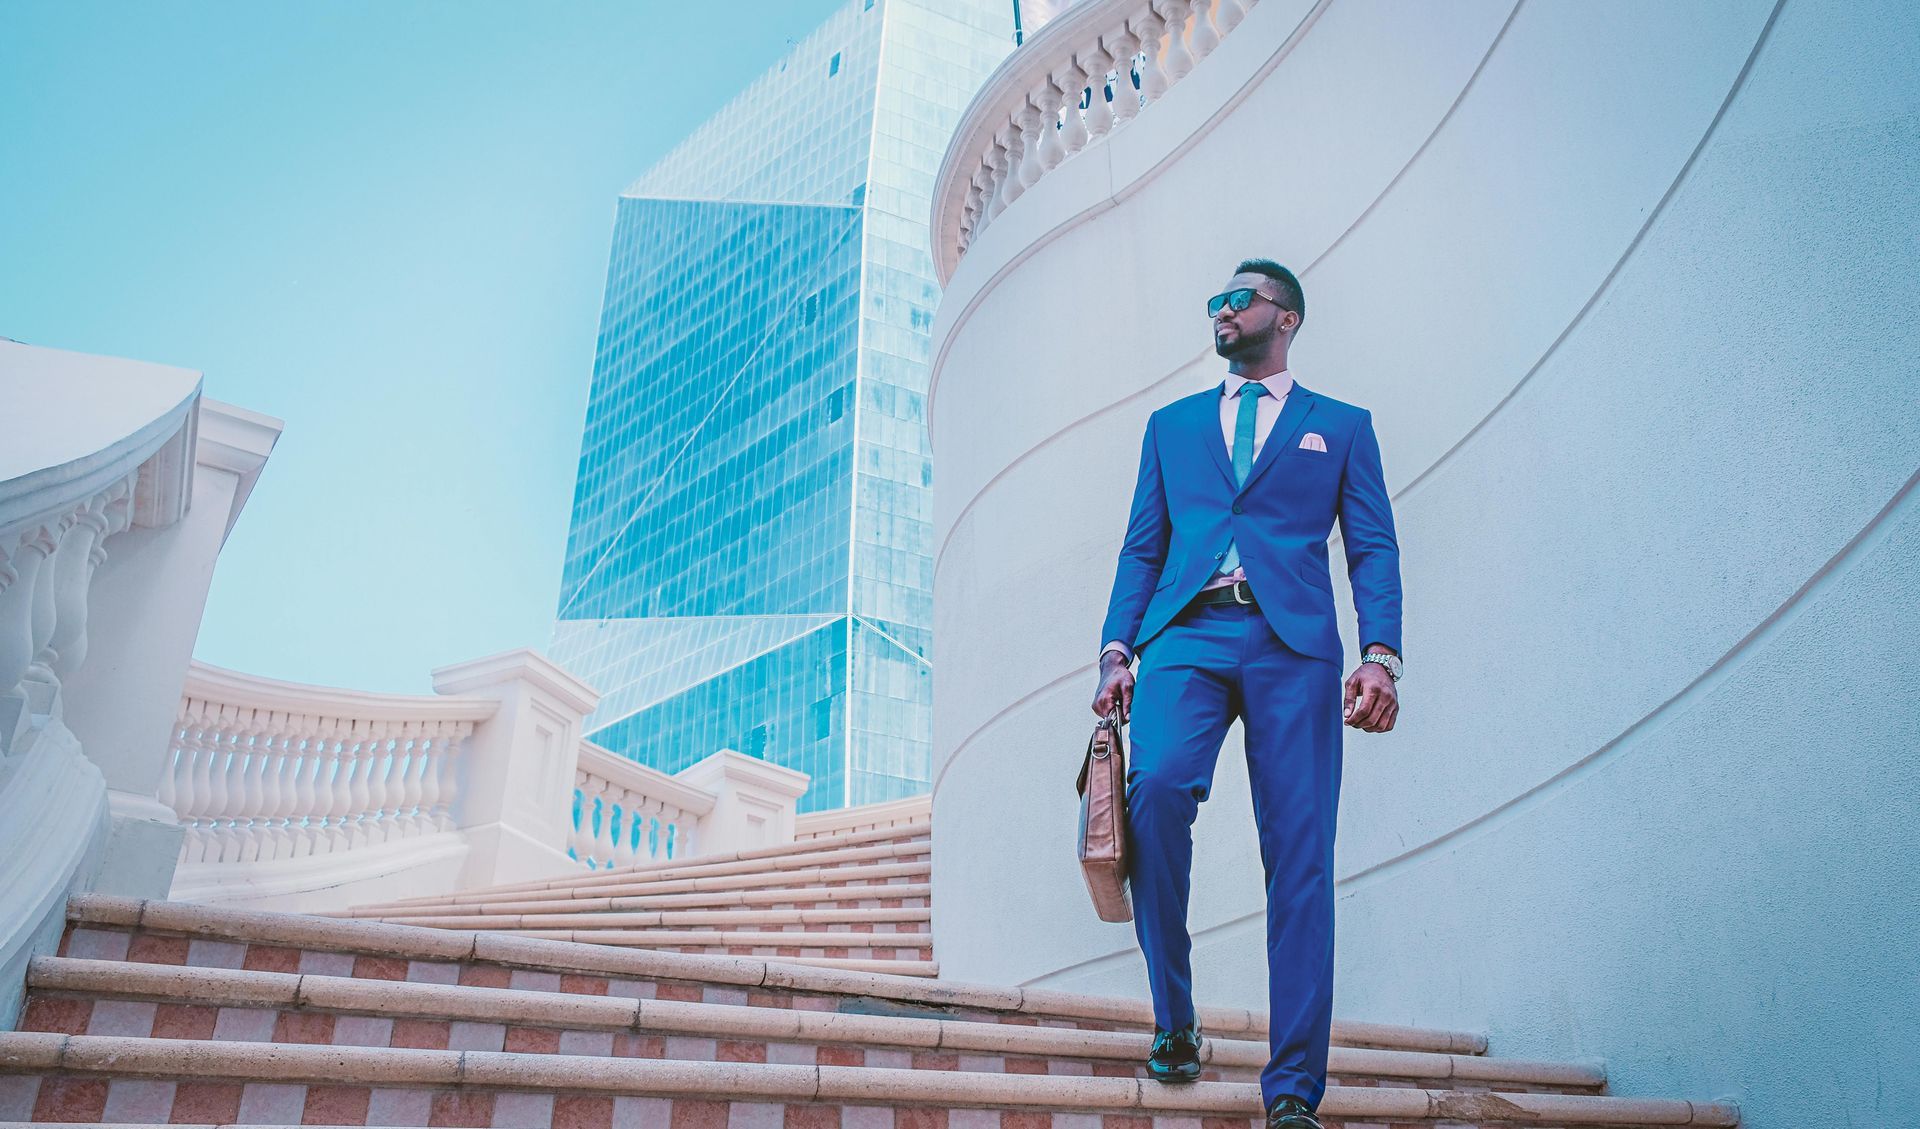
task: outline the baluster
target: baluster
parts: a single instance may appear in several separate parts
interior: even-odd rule
[[[569,836],[569,851],[581,865],[590,866],[593,852],[592,831],[592,795],[589,789],[590,777],[584,770],[576,771],[574,798],[574,813]]]
[[[105,513],[106,497],[103,493],[76,517],[74,527],[69,531],[54,562],[53,625],[47,645],[46,663],[55,673],[66,674],[75,669],[84,657],[86,646],[87,597],[93,572],[105,555],[99,546],[109,526]]]
[[[1010,126],[996,134],[984,157],[984,162],[988,171],[988,183],[990,187],[986,215],[989,221],[995,219],[1007,205],[1008,201],[1005,195],[1005,186],[1007,178],[1007,136],[1010,131]]]
[[[1053,79],[1054,85],[1062,91],[1065,100],[1063,110],[1063,127],[1060,134],[1063,152],[1063,160],[1079,152],[1089,142],[1089,135],[1079,104],[1087,80],[1077,63],[1070,61]]]
[[[459,802],[458,787],[458,762],[465,754],[468,739],[474,731],[474,723],[470,721],[461,721],[456,724],[455,738],[448,742],[446,749],[447,775],[442,778],[441,792],[443,797],[437,813],[437,825],[446,830],[454,826],[453,808]]]
[[[636,861],[636,831],[644,834],[645,822],[643,813],[646,806],[641,797],[630,790],[620,789],[618,793],[619,823],[616,834],[611,837],[611,865],[614,869],[632,866]]]
[[[1042,130],[1044,111],[1032,101],[1036,95],[1030,95],[1015,117],[1019,132],[1022,159],[1018,167],[1016,179],[1022,191],[1034,184],[1044,173],[1041,162]]]
[[[1164,18],[1166,42],[1163,67],[1167,84],[1176,83],[1192,70],[1194,60],[1186,45],[1185,31],[1192,8],[1192,0],[1152,0],[1151,6]]]
[[[181,862],[198,862],[203,857],[205,842],[198,824],[198,815],[205,793],[197,788],[197,763],[212,709],[207,702],[189,699],[183,708],[185,716],[172,769],[171,802],[177,820],[187,830],[182,845]]]
[[[986,169],[983,163],[974,173],[970,182],[962,223],[963,246],[982,230],[986,222],[985,211],[987,196]]]
[[[1211,16],[1212,0],[1194,0],[1190,39],[1190,49],[1196,64],[1207,56],[1221,42]]]
[[[173,811],[178,819],[178,788],[176,782],[179,758],[185,741],[185,734],[192,723],[193,699],[184,699],[174,725],[167,753],[156,791],[156,801]]]
[[[325,834],[316,841],[316,853],[328,853],[346,849],[349,844],[345,824],[352,802],[351,788],[352,758],[355,737],[344,719],[327,717],[318,719],[324,740],[325,764],[316,782],[319,789],[321,824]]]
[[[1148,6],[1130,21],[1131,28],[1140,38],[1141,50],[1145,57],[1141,65],[1142,81],[1140,91],[1144,104],[1151,104],[1164,94],[1168,87],[1162,50],[1165,37],[1166,21],[1153,7]]]
[[[454,825],[452,810],[455,799],[456,761],[464,747],[465,738],[472,732],[472,723],[463,721],[455,724],[449,733],[445,733],[434,741],[423,789],[430,827],[437,830],[450,830]]]
[[[372,723],[358,719],[351,724],[348,759],[350,769],[348,793],[349,797],[345,823],[348,850],[367,845],[368,839],[367,817],[371,801],[369,775],[373,768],[374,751],[376,746]]]
[[[1244,18],[1249,4],[1243,5],[1242,0],[1218,0],[1214,13],[1214,23],[1221,37],[1228,35]]]
[[[1002,186],[1003,208],[1018,198],[1026,189],[1021,177],[1022,168],[1027,162],[1025,144],[1016,115],[999,135],[1005,139],[1006,165]]]
[[[203,795],[205,799],[202,819],[206,832],[207,846],[203,861],[214,862],[231,861],[233,838],[224,828],[223,821],[232,796],[227,766],[231,758],[232,734],[242,722],[242,708],[230,705],[221,705],[216,726],[209,736],[207,754],[202,763],[205,771]]]
[[[406,770],[401,782],[399,809],[403,837],[414,837],[429,829],[423,801],[423,774],[430,743],[443,727],[437,724],[425,726],[408,751]]]
[[[1061,112],[1067,96],[1051,74],[1033,97],[1041,112],[1041,135],[1037,155],[1041,174],[1056,168],[1068,155],[1061,136]]]
[[[1106,44],[1115,63],[1116,74],[1114,99],[1110,105],[1115,129],[1136,117],[1140,108],[1139,95],[1132,82],[1134,61],[1140,49],[1140,40],[1126,24],[1116,31],[1108,34]]]
[[[72,556],[68,549],[77,521],[77,513],[66,515],[46,527],[52,546],[35,579],[30,612],[30,651],[32,655],[25,681],[35,713],[53,713],[56,708],[58,681],[52,669],[54,658],[50,646],[55,627],[56,607],[56,579],[62,555]]]
[[[440,777],[446,760],[445,749],[450,738],[446,727],[442,725],[440,733],[430,739],[424,754],[420,786],[420,807],[423,832],[441,829],[440,817],[442,813]]]
[[[1107,76],[1114,64],[1105,48],[1097,41],[1091,49],[1082,53],[1084,69],[1090,80],[1089,100],[1085,120],[1090,139],[1097,139],[1109,133],[1116,121],[1111,102],[1106,97]]]
[[[243,862],[262,858],[265,835],[263,814],[265,806],[265,786],[263,776],[266,767],[268,742],[267,735],[271,730],[271,711],[255,711],[253,722],[239,748],[246,756],[246,766],[240,780],[235,807],[234,829],[239,846],[238,858]]]
[[[270,757],[264,792],[262,815],[264,841],[262,847],[263,856],[276,860],[288,859],[293,853],[295,838],[291,824],[295,804],[297,756],[296,744],[290,732],[288,714],[276,711],[272,716],[272,725],[262,742]]]
[[[663,832],[660,850],[665,857],[671,859],[680,859],[692,857],[697,854],[699,838],[694,817],[682,812],[668,834]]]
[[[33,614],[37,581],[43,565],[57,548],[49,531],[42,527],[25,533],[10,548],[0,545],[0,753],[11,751],[13,745],[28,728],[31,713],[26,690],[21,685],[35,654]]]
[[[410,722],[383,722],[373,724],[374,739],[368,777],[368,808],[364,819],[369,843],[384,843],[392,829],[392,789],[390,785],[402,747],[413,726]]]
[[[323,808],[327,762],[315,720],[304,715],[296,715],[291,721],[299,758],[295,782],[294,811],[292,821],[294,832],[294,857],[304,857],[319,853],[324,821]]]

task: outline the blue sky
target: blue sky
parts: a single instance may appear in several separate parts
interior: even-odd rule
[[[617,192],[838,6],[837,0],[743,0],[724,6],[672,2],[434,3],[379,0],[249,3],[3,0],[0,28],[0,335],[40,345],[169,363],[204,372],[209,396],[283,418],[287,428],[220,560],[196,653],[209,662],[271,677],[376,690],[426,692],[431,667],[549,639]]]

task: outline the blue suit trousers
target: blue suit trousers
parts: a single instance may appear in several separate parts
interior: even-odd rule
[[[1195,1020],[1187,917],[1192,861],[1192,826],[1209,790],[1221,743],[1233,720],[1242,719],[1253,809],[1264,870],[1271,1054],[1260,1081],[1266,1103],[1290,1093],[1317,1107],[1325,1089],[1331,1019],[1334,941],[1333,855],[1342,760],[1342,677],[1338,660],[1310,657],[1285,647],[1264,616],[1249,606],[1189,605],[1141,651],[1131,718],[1131,756],[1127,780],[1130,875],[1137,936],[1146,960],[1156,1024],[1171,1031]]]

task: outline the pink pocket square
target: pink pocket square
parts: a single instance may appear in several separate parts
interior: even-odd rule
[[[1299,449],[1316,451],[1324,453],[1327,449],[1323,437],[1318,433],[1309,432],[1304,435],[1299,445]]]

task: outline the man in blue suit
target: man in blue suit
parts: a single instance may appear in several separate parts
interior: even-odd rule
[[[1261,1076],[1269,1129],[1319,1129],[1330,1034],[1333,967],[1333,855],[1344,724],[1368,732],[1389,732],[1397,720],[1402,613],[1398,550],[1377,441],[1368,411],[1304,388],[1288,370],[1287,351],[1304,318],[1304,296],[1295,275],[1275,261],[1241,262],[1224,291],[1208,301],[1217,353],[1229,363],[1224,383],[1160,408],[1148,419],[1130,517],[1103,628],[1096,714],[1131,718],[1132,756],[1126,791],[1132,893],[1137,937],[1145,955],[1157,1028],[1147,1073],[1163,1082],[1193,1081],[1200,1075],[1201,1039],[1193,1003],[1187,914],[1194,819],[1209,790],[1220,745],[1232,721],[1241,719],[1266,887],[1271,1057]],[[1342,653],[1329,570],[1328,537],[1339,521],[1364,657],[1341,688]]]

